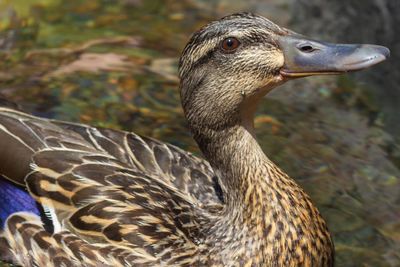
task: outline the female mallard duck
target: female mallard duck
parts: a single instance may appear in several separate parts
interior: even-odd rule
[[[183,108],[194,137],[208,162],[170,145],[131,133],[39,118],[8,108],[0,108],[0,173],[10,182],[2,181],[2,196],[11,191],[14,195],[13,203],[8,203],[9,210],[21,210],[8,217],[0,241],[0,257],[4,260],[27,266],[333,266],[333,244],[325,223],[305,192],[289,177],[267,158],[256,141],[253,126],[253,116],[257,105],[265,94],[278,85],[293,78],[319,74],[333,74],[361,69],[383,61],[389,54],[389,50],[381,46],[367,45],[336,45],[314,41],[278,26],[263,17],[244,13],[229,16],[209,24],[194,34],[184,50],[180,62],[180,89]],[[19,207],[26,195],[14,185],[24,187],[44,211],[45,216],[36,216],[41,212],[32,205],[23,212]]]

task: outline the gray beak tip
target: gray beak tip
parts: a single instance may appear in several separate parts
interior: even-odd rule
[[[385,56],[385,59],[388,59],[390,57],[390,53],[391,53],[389,49],[387,47],[381,46],[380,45],[380,49],[383,56]]]
[[[340,61],[340,66],[336,66],[338,70],[352,71],[359,70],[370,67],[383,61],[390,57],[390,50],[384,46],[372,45],[362,45],[354,51],[353,55],[351,55],[346,58],[345,57],[341,63]]]

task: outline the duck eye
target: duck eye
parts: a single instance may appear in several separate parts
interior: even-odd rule
[[[236,50],[239,47],[240,43],[238,39],[234,37],[229,37],[225,39],[222,42],[221,46],[224,52],[232,52]]]

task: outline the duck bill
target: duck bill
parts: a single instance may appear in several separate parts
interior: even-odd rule
[[[335,44],[317,41],[306,38],[301,35],[294,35],[279,36],[278,43],[284,54],[284,65],[280,71],[281,75],[288,78],[304,77],[313,75],[336,74],[361,70],[382,62],[390,56],[390,52],[388,48],[379,45],[359,44]]]

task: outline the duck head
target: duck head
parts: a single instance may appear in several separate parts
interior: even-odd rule
[[[333,44],[314,40],[278,26],[266,18],[248,13],[241,13],[228,16],[211,23],[194,33],[182,54],[179,72],[181,80],[180,88],[182,102],[185,114],[195,135],[208,130],[216,131],[240,124],[251,128],[253,115],[258,102],[265,94],[278,85],[291,79],[313,75],[336,74],[364,69],[385,60],[390,54],[389,50],[383,46],[352,44]]]

